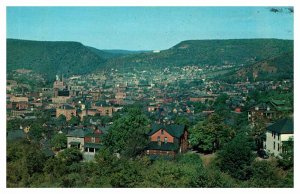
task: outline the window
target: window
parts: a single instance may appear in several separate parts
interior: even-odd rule
[[[92,137],[91,140],[92,143],[95,143],[95,137]]]
[[[157,142],[160,142],[160,136],[157,137]]]
[[[164,134],[164,130],[162,128],[161,132],[162,136]]]
[[[275,150],[275,146],[276,146],[274,141],[273,144],[273,150]]]
[[[280,144],[278,142],[278,146],[277,150],[280,151]]]
[[[274,131],[274,140],[276,137],[276,133]]]
[[[280,139],[280,137],[278,133],[278,142]]]
[[[164,143],[167,143],[168,141],[166,136],[164,139]]]

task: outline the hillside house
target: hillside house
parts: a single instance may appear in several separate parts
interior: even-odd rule
[[[85,140],[85,136],[93,132],[93,130],[89,128],[76,128],[78,129],[74,129],[67,134],[67,146],[68,148],[73,147],[77,148],[82,151],[84,151]]]
[[[293,119],[289,118],[284,118],[286,119],[282,119],[267,127],[266,136],[265,149],[270,153],[275,155],[273,156],[277,156],[279,155],[285,151],[285,143],[291,139],[292,141],[294,136],[294,132]]]
[[[84,150],[86,153],[90,153],[94,154],[100,149],[102,145],[102,141],[103,133],[101,130],[97,129],[94,132],[86,134],[84,137]]]
[[[150,157],[163,156],[169,156],[174,157],[177,153],[181,153],[187,151],[188,145],[188,140],[187,142],[188,134],[188,133],[184,125],[169,125],[153,124],[151,130],[148,134],[150,141],[146,149],[146,154],[150,156]]]
[[[280,100],[272,100],[265,103],[261,103],[251,108],[250,109],[248,112],[248,121],[254,123],[257,121],[264,121],[267,122],[265,123],[274,121],[277,119],[282,118],[282,116],[286,113],[292,112],[292,108],[287,102]]]

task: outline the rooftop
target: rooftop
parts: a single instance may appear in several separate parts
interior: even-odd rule
[[[293,134],[294,132],[293,119],[289,118],[285,118],[285,119],[278,120],[278,121],[271,125],[267,127],[267,130],[270,131],[275,132],[281,134]]]
[[[159,130],[162,129],[166,130],[168,133],[174,137],[179,138],[183,135],[185,127],[184,125],[167,125],[157,124],[153,124],[152,127],[151,131],[147,134],[151,136],[153,134]]]
[[[72,131],[71,131],[66,135],[69,137],[77,137],[82,138],[86,136],[84,135],[86,135],[93,132],[93,130],[89,128],[79,128],[81,129],[76,129]]]

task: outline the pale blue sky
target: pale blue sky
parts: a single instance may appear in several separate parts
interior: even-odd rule
[[[87,45],[102,49],[152,50],[161,49],[167,49],[184,40],[197,39],[229,39],[252,38],[268,38],[293,39],[293,14],[287,12],[277,13],[271,13],[267,7],[7,7],[7,38],[13,38],[35,40],[62,41],[77,41]]]

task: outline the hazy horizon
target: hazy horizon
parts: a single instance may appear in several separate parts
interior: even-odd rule
[[[288,39],[270,38],[247,38],[233,39],[235,38],[229,39],[199,39],[187,40],[183,40],[179,42],[168,48],[162,49],[143,50],[131,50],[124,48],[126,49],[113,48],[109,49],[105,48],[99,48],[84,44],[81,42],[74,40],[66,41],[62,40],[58,41],[38,40],[20,39],[13,38],[7,37],[7,39],[15,40],[26,41],[46,42],[75,42],[83,44],[85,46],[94,48],[99,50],[106,51],[118,51],[116,50],[125,51],[134,51],[132,52],[147,51],[164,50],[165,50],[169,49],[178,44],[185,41],[202,41],[213,40],[211,41],[218,40],[243,40],[260,39],[271,39],[284,40],[295,41],[292,39]]]

